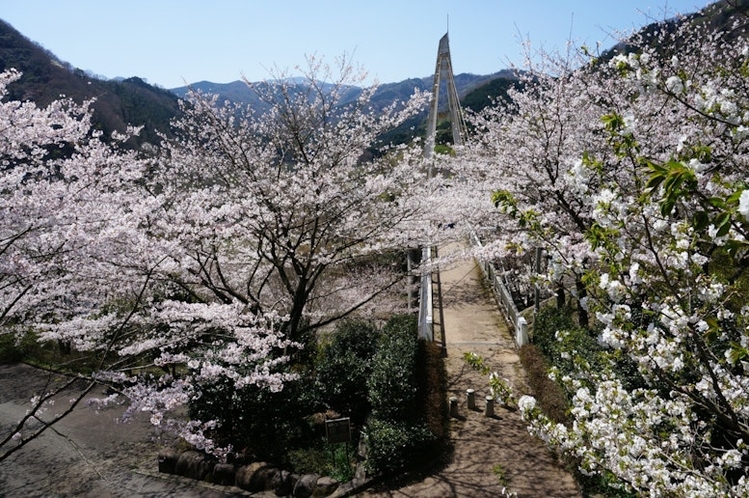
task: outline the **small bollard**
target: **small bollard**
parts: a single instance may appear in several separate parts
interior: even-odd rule
[[[472,389],[467,389],[466,393],[467,397],[467,408],[470,410],[474,410],[476,409],[475,398],[475,391]]]
[[[493,396],[486,396],[486,403],[484,411],[484,416],[487,417],[493,417],[494,415],[494,400]]]
[[[458,413],[457,401],[458,401],[457,397],[450,397],[449,402],[449,408],[450,416],[453,417],[457,417]]]
[[[516,346],[519,347],[529,344],[528,327],[527,320],[522,316],[517,319],[516,334]]]

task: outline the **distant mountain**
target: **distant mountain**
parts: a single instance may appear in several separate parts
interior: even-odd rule
[[[478,110],[490,104],[494,98],[506,96],[506,91],[518,81],[512,70],[506,70],[489,75],[478,75],[463,73],[454,76],[457,92],[464,104],[474,110]],[[249,85],[242,80],[224,84],[202,81],[170,90],[183,99],[190,90],[217,95],[219,102],[227,101],[250,106],[257,112],[262,112],[267,108],[267,104],[261,101],[250,85],[264,85],[268,83],[254,82]],[[380,84],[370,102],[373,109],[381,109],[397,101],[406,101],[416,90],[431,91],[433,84],[433,76],[419,78],[413,78],[393,83]],[[424,109],[420,114],[410,119],[380,138],[382,142],[395,144],[406,143],[412,140],[414,136],[423,136],[426,132],[426,121],[428,110]],[[360,94],[363,88],[351,87],[342,100],[342,104],[355,100]],[[303,79],[292,83],[303,86]],[[441,96],[446,96],[444,87]]]
[[[189,91],[194,91],[218,96],[219,101],[226,101],[249,104],[254,107],[262,104],[256,93],[252,91],[244,81],[239,80],[229,83],[215,83],[207,81],[200,81],[189,85],[169,90],[180,98],[186,98]]]
[[[222,84],[205,81],[201,81],[190,85],[171,89],[171,91],[183,99],[190,90],[217,95],[220,101],[228,101],[252,106],[257,109],[262,109],[265,104],[259,100],[255,92],[244,81],[237,81]],[[372,104],[375,109],[382,108],[397,100],[406,101],[413,93],[415,89],[432,91],[433,77],[428,77],[407,79],[400,82],[381,84],[372,99]],[[515,79],[511,71],[507,70],[489,75],[477,75],[465,73],[455,75],[455,82],[459,97],[462,98],[475,89],[497,79]],[[342,104],[357,98],[361,92],[361,88],[351,87],[350,91],[344,98]],[[254,82],[253,85],[262,85],[264,82]],[[295,83],[302,86],[302,80]]]
[[[170,90],[153,86],[136,77],[107,80],[74,67],[27,38],[7,23],[0,19],[0,72],[11,67],[23,72],[23,78],[9,86],[9,98],[15,100],[30,100],[43,107],[63,95],[78,102],[94,99],[93,125],[108,134],[115,130],[122,131],[127,125],[144,126],[141,136],[131,145],[158,141],[158,132],[170,135],[170,121],[179,114],[178,98],[184,98],[190,89],[217,95],[219,100],[248,105],[260,113],[267,107],[244,81],[237,81],[224,84],[202,81]],[[371,102],[373,108],[380,109],[397,100],[406,101],[416,90],[431,90],[433,77],[429,76],[380,85]],[[461,98],[489,82],[512,77],[509,71],[488,75],[460,74],[455,76],[456,87]],[[408,140],[423,127],[426,111],[423,115],[412,119],[390,135],[387,139],[400,142]],[[360,94],[363,88],[351,87],[344,97],[344,103],[355,100]],[[268,83],[257,82],[253,85],[263,85]]]
[[[135,144],[157,141],[157,131],[168,133],[170,120],[179,113],[178,98],[172,92],[148,84],[140,78],[130,78],[118,81],[96,78],[60,60],[51,53],[28,39],[4,21],[0,21],[0,72],[13,67],[23,73],[22,78],[8,87],[9,99],[34,102],[43,107],[63,95],[79,103],[95,97],[93,120],[94,126],[109,134],[114,130],[123,131],[128,124],[145,127]]]

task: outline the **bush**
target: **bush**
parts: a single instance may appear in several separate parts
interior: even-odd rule
[[[601,354],[601,348],[595,335],[586,328],[579,325],[573,320],[573,311],[569,308],[559,308],[550,307],[541,309],[534,319],[533,332],[533,342],[539,349],[550,365],[554,366],[561,376],[574,374],[578,370],[577,366],[584,365],[584,370],[591,370],[600,371],[605,368],[605,363]]]
[[[0,336],[0,363],[15,363],[25,360],[27,356],[39,348],[35,338],[32,334],[24,334],[20,337],[12,333],[2,333]]]
[[[297,474],[310,474],[327,475],[342,483],[353,479],[355,472],[355,452],[351,449],[349,444],[340,444],[330,445],[321,441],[318,445],[290,451],[288,455],[288,464],[291,471]]]
[[[212,436],[219,446],[232,445],[237,451],[255,459],[268,461],[272,463],[282,463],[290,449],[305,445],[313,436],[311,426],[307,420],[308,406],[305,384],[299,381],[287,383],[282,391],[273,393],[265,388],[251,385],[237,391],[232,380],[227,379],[205,387],[201,396],[191,401],[189,412],[191,419],[208,420],[215,420],[220,423],[214,430]]]
[[[384,420],[413,420],[418,412],[417,397],[417,382],[416,371],[418,354],[417,323],[416,318],[410,315],[398,315],[390,320],[385,326],[373,360],[372,371],[368,382],[369,396],[373,417]]]
[[[353,423],[358,426],[363,423],[370,408],[367,389],[367,381],[372,371],[372,364],[380,334],[379,330],[371,322],[349,320],[341,323],[335,330],[327,343],[322,345],[315,366],[315,390],[317,401],[324,406],[344,415],[351,417]]]
[[[248,458],[289,466],[294,469],[347,476],[352,470],[340,445],[332,449],[326,445],[324,437],[314,422],[313,411],[322,404],[342,414],[350,416],[354,425],[367,423],[365,433],[370,446],[367,466],[372,471],[386,474],[413,467],[426,454],[438,457],[449,428],[447,409],[444,399],[446,376],[439,346],[418,340],[416,318],[410,315],[398,315],[390,320],[380,332],[371,322],[343,321],[319,346],[312,372],[301,372],[300,380],[286,384],[281,392],[275,393],[250,385],[237,392],[229,378],[206,387],[200,397],[190,402],[190,417],[204,420],[216,420],[220,422],[211,435],[221,447],[229,444]],[[333,450],[344,455],[333,463],[325,459]]]
[[[368,471],[385,475],[390,475],[408,468],[412,468],[416,464],[423,461],[425,455],[435,455],[438,448],[438,438],[424,425],[405,422],[397,422],[375,419],[371,419],[368,423],[366,433],[366,439],[368,446],[368,454],[366,465]]]
[[[587,328],[579,326],[573,319],[573,311],[569,308],[548,307],[541,310],[534,319],[533,334],[533,344],[524,346],[520,351],[521,360],[529,375],[530,382],[539,407],[550,420],[560,423],[568,423],[570,419],[568,409],[570,401],[561,384],[550,379],[548,373],[551,364],[560,376],[570,375],[586,381],[577,375],[576,365],[584,371],[600,371],[611,368],[627,385],[633,386],[643,382],[634,364],[626,358],[621,358],[615,365],[606,361],[594,333]],[[604,472],[592,475],[585,475],[578,470],[579,462],[573,459],[570,463],[570,467],[575,469],[576,479],[587,495],[606,493],[607,496],[628,497],[634,496],[622,489],[614,490],[622,484],[610,473]]]
[[[562,359],[562,352],[560,342],[557,338],[557,332],[562,331],[569,333],[573,333],[578,340],[578,343],[587,343],[586,336],[592,340],[585,328],[579,326],[573,319],[573,311],[569,308],[544,307],[534,317],[532,338],[534,344],[536,344],[544,356],[554,365],[558,365]]]
[[[448,416],[444,399],[446,377],[439,347],[417,339],[417,319],[410,315],[399,315],[390,320],[385,326],[374,358],[371,376],[368,383],[372,411],[365,432],[368,448],[367,469],[371,472],[387,475],[413,468],[424,461],[424,455],[440,456],[442,445],[446,437],[448,428]]]
[[[573,311],[569,308],[559,308],[549,307],[541,310],[534,319],[533,332],[533,342],[539,349],[549,364],[554,366],[561,376],[568,375],[577,376],[576,371],[597,371],[612,370],[618,378],[622,380],[627,389],[634,389],[645,385],[643,378],[639,373],[636,364],[625,355],[620,355],[613,365],[609,360],[612,354],[605,355],[597,338],[598,333],[577,324],[573,318]]]

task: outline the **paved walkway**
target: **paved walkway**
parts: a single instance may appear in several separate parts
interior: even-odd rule
[[[510,332],[490,291],[484,286],[479,267],[471,259],[441,273],[447,351],[448,395],[458,397],[458,416],[451,421],[451,439],[454,449],[452,461],[443,468],[421,480],[393,490],[372,490],[359,495],[370,497],[501,497],[504,488],[520,497],[582,497],[571,474],[562,469],[542,443],[529,435],[518,411],[497,407],[493,418],[484,417],[485,397],[488,393],[487,380],[465,363],[463,354],[470,351],[484,357],[490,368],[509,380],[518,397],[529,390]],[[476,393],[476,410],[468,410],[466,402],[466,389],[474,389]]]

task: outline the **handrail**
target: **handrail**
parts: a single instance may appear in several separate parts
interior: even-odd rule
[[[421,264],[422,272],[420,289],[419,310],[418,325],[419,337],[431,342],[434,336],[433,297],[432,274],[431,268],[432,264],[431,248],[424,247],[422,253],[422,259]]]
[[[489,261],[485,261],[477,260],[478,264],[482,271],[486,279],[491,285],[493,292],[504,315],[507,320],[515,329],[515,339],[516,347],[520,347],[529,343],[527,328],[527,322],[517,308],[510,292],[501,280],[499,273],[494,264]],[[472,233],[470,237],[472,244],[481,248],[483,246],[475,233]]]

